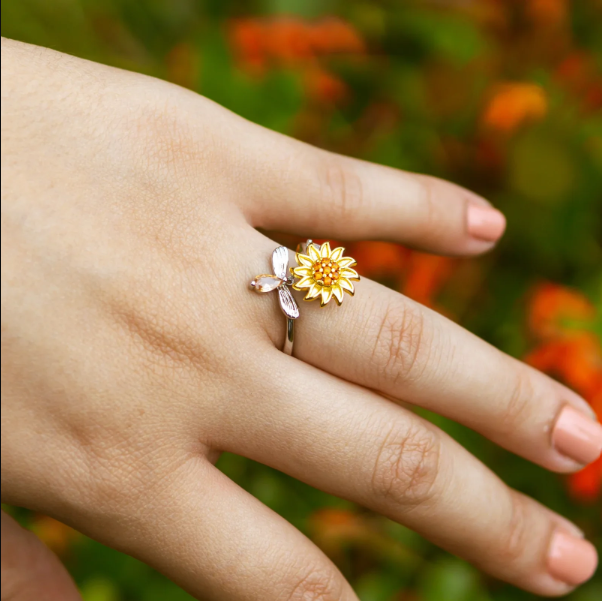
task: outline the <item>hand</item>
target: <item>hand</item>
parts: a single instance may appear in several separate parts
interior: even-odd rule
[[[244,455],[401,522],[495,576],[542,595],[564,594],[593,574],[597,554],[571,523],[503,484],[489,469],[437,428],[402,406],[402,399],[460,421],[499,444],[553,471],[571,472],[596,459],[602,447],[602,430],[581,398],[560,384],[494,349],[445,318],[376,283],[363,279],[354,298],[337,307],[303,303],[293,359],[280,352],[285,328],[275,299],[249,292],[248,280],[267,269],[275,243],[254,228],[338,239],[383,238],[442,253],[473,255],[489,250],[503,231],[503,218],[482,199],[456,185],[331,154],[253,125],[199,96],[169,84],[6,40],[2,50],[2,500],[48,514],[99,540],[152,564],[196,597],[233,600],[357,599],[347,583],[324,555],[299,532],[229,480],[213,465],[222,450]]]

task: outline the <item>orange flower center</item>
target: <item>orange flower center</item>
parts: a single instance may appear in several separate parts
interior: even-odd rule
[[[313,278],[316,282],[328,287],[337,282],[340,276],[340,267],[337,262],[330,259],[321,259],[312,265],[312,272]]]

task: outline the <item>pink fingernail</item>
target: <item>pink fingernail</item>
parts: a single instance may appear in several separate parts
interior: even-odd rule
[[[497,241],[503,233],[506,227],[506,220],[503,214],[499,211],[493,208],[483,207],[472,204],[469,204],[467,212],[467,228],[469,233],[474,237],[490,242]]]
[[[598,563],[598,556],[595,548],[590,542],[575,537],[561,531],[557,531],[552,539],[548,555],[548,571],[554,578],[571,586],[577,586],[584,583],[592,577],[596,571]]]
[[[597,460],[602,453],[602,425],[570,406],[566,406],[559,415],[552,433],[552,445],[560,452],[581,464],[587,465]]]

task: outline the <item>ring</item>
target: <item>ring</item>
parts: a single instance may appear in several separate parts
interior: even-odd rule
[[[286,318],[286,334],[285,341],[282,351],[288,355],[292,355],[294,340],[294,325],[295,321],[299,316],[299,308],[289,288],[293,285],[294,277],[289,271],[289,253],[287,248],[283,246],[279,246],[273,251],[272,258],[272,266],[274,274],[262,274],[255,277],[251,282],[252,289],[259,293],[266,293],[277,289],[280,306]]]
[[[353,268],[357,263],[353,258],[343,256],[344,248],[338,247],[332,250],[329,241],[317,246],[311,239],[298,246],[296,256],[297,267],[291,268],[289,274],[289,253],[287,247],[279,246],[273,251],[272,258],[273,274],[262,274],[255,277],[250,284],[252,289],[260,294],[277,290],[280,307],[286,318],[286,334],[283,352],[288,355],[292,355],[294,340],[294,322],[300,315],[299,308],[289,288],[305,292],[304,301],[310,301],[320,298],[320,304],[323,308],[333,297],[340,306],[345,293],[353,296],[355,292],[353,282],[361,280],[358,274]]]

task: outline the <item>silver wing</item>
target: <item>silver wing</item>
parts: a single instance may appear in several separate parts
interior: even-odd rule
[[[287,248],[283,246],[279,246],[274,250],[272,258],[273,272],[277,277],[283,280],[287,278],[288,273],[289,259],[289,253]]]
[[[291,319],[297,319],[300,315],[298,306],[289,288],[285,285],[281,285],[277,290],[278,290],[280,305],[282,310],[287,317]]]

